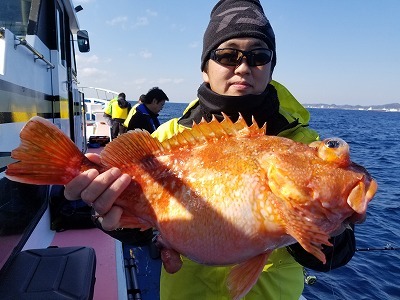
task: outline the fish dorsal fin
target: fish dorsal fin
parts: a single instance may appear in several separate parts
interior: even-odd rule
[[[101,153],[102,163],[106,166],[113,166],[121,168],[128,163],[135,162],[143,162],[144,158],[160,153],[165,153],[182,148],[192,147],[207,143],[212,140],[233,136],[237,137],[258,136],[265,135],[266,129],[266,125],[260,128],[253,118],[251,127],[247,125],[241,114],[238,119],[234,124],[227,115],[223,114],[224,118],[220,123],[214,116],[210,122],[206,122],[204,119],[198,124],[194,123],[192,128],[188,128],[166,140],[161,143],[150,135],[147,131],[138,129],[126,133],[120,136],[107,145]]]
[[[212,121],[206,122],[203,118],[199,124],[194,123],[191,129],[190,128],[186,129],[170,138],[162,142],[162,145],[165,150],[171,150],[182,147],[194,146],[206,143],[211,140],[219,139],[224,137],[228,137],[237,136],[235,137],[262,136],[266,134],[266,125],[259,127],[253,117],[251,126],[247,125],[243,117],[239,114],[239,118],[234,124],[226,114],[222,113],[224,119],[220,122],[213,116]]]
[[[112,166],[121,168],[127,164],[143,161],[142,160],[146,157],[153,155],[163,149],[161,143],[150,135],[146,130],[136,129],[121,135],[108,144],[100,154],[103,165],[110,167]]]

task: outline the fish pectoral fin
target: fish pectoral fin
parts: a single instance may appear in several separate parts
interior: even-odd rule
[[[287,209],[283,217],[286,223],[286,232],[296,239],[305,250],[319,259],[322,263],[326,264],[326,259],[325,254],[321,251],[322,247],[322,244],[329,246],[333,246],[329,241],[330,236],[311,221],[313,217],[311,216],[307,216],[304,212],[297,210],[296,212],[294,207],[293,209]]]
[[[320,229],[316,224],[312,222],[315,218],[312,213],[301,209],[301,207],[290,206],[290,203],[278,197],[270,199],[276,208],[276,212],[279,214],[282,224],[285,228],[287,233],[296,239],[305,250],[313,255],[325,264],[326,262],[326,258],[322,250],[322,244],[329,246],[333,246],[329,241],[330,237],[328,233]]]
[[[272,251],[268,251],[233,267],[228,276],[227,280],[227,284],[229,292],[233,300],[237,300],[243,297],[254,285],[257,281],[259,276],[263,269],[269,256]]]

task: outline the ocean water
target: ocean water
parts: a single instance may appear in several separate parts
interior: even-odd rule
[[[366,167],[378,183],[378,192],[369,206],[366,221],[355,227],[357,248],[361,250],[370,249],[369,251],[357,251],[351,261],[344,267],[325,273],[308,270],[309,275],[316,276],[316,283],[312,285],[305,285],[304,295],[308,300],[317,299],[365,300],[378,299],[400,299],[400,250],[378,250],[392,247],[400,249],[400,113],[390,112],[320,109],[310,109],[311,115],[310,126],[320,133],[321,138],[334,137],[339,137],[347,141],[350,146],[352,160]],[[167,103],[160,115],[161,121],[165,121],[173,117],[179,117],[187,104]]]

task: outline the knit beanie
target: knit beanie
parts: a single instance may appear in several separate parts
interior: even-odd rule
[[[202,72],[210,56],[211,51],[215,49],[222,43],[233,38],[241,38],[248,37],[257,38],[264,41],[268,46],[274,52],[271,67],[271,71],[275,67],[276,61],[276,53],[275,36],[272,28],[268,20],[265,15],[259,0],[220,0],[215,6],[211,12],[210,21],[203,38],[203,50],[201,58],[201,68]]]

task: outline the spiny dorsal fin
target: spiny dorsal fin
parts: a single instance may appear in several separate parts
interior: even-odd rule
[[[157,152],[163,149],[161,143],[150,135],[150,133],[145,130],[138,129],[130,131],[118,137],[108,144],[101,153],[102,164],[109,167],[114,166],[120,168],[127,164],[140,161],[147,156],[153,155]]]
[[[253,118],[253,124],[249,127],[241,115],[234,124],[227,115],[223,114],[224,118],[220,123],[214,116],[210,122],[206,122],[204,119],[198,124],[194,123],[192,128],[188,128],[161,143],[150,135],[147,131],[138,129],[124,134],[115,139],[105,147],[101,154],[103,164],[107,166],[112,166],[121,167],[128,163],[139,161],[146,157],[160,153],[167,152],[184,147],[191,147],[204,144],[212,140],[233,136],[241,137],[252,136],[260,136],[265,135],[266,129],[266,125],[260,128]]]
[[[223,137],[227,137],[234,136],[238,137],[255,136],[261,136],[265,135],[266,129],[266,125],[260,128],[255,121],[253,117],[252,124],[249,128],[241,114],[238,119],[234,124],[226,114],[222,113],[224,119],[220,122],[213,116],[212,121],[206,122],[203,118],[199,124],[194,123],[191,129],[186,129],[167,140],[163,141],[162,145],[164,149],[172,150],[176,148],[187,146],[194,146],[205,143],[211,140],[219,139]]]

